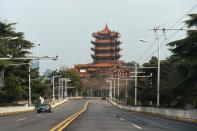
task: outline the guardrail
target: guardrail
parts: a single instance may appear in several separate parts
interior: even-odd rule
[[[166,117],[174,118],[179,119],[190,120],[197,121],[197,110],[193,109],[195,110],[189,110],[173,109],[166,109],[154,107],[138,107],[126,106],[120,105],[115,102],[111,100],[109,100],[110,103],[117,107],[121,109],[129,110],[139,112],[147,113],[155,115],[158,115]]]

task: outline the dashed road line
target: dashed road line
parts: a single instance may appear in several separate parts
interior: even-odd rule
[[[19,122],[17,121],[22,121],[28,118],[22,118],[15,121]]]
[[[132,127],[133,126],[139,129],[143,129],[143,128],[137,125],[132,123]]]
[[[120,120],[124,121],[126,119],[120,118]]]

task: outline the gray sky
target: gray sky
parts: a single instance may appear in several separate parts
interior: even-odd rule
[[[65,60],[57,62],[49,61],[42,61],[40,67],[41,72],[49,68],[55,69],[65,65],[71,67],[75,64],[92,62],[90,55],[92,53],[90,49],[92,45],[89,43],[92,39],[91,32],[95,32],[104,28],[106,22],[110,29],[120,32],[122,36],[120,40],[124,43],[120,46],[124,50],[120,53],[124,56],[121,59],[126,61],[137,60],[150,45],[147,43],[142,43],[138,40],[142,38],[150,41],[154,41],[154,32],[149,30],[149,29],[163,24],[167,22],[166,27],[171,25],[194,6],[197,2],[196,0],[0,0],[1,5],[0,12],[0,18],[9,22],[16,22],[18,23],[16,27],[17,31],[21,31],[25,33],[25,38],[35,43],[40,43],[39,52],[40,56],[46,55],[53,56],[57,54]],[[139,61],[140,63],[145,62],[149,59],[157,44],[141,59]],[[161,46],[161,58],[163,59],[170,55],[165,46]],[[168,41],[179,39],[185,36],[185,32],[179,32]],[[183,26],[182,21],[173,28],[179,28]],[[166,33],[167,37],[174,33],[173,31]],[[195,9],[190,13],[197,13],[197,9]],[[36,54],[36,49],[32,49],[33,54]]]

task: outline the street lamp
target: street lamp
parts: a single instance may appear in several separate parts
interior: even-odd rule
[[[55,100],[55,78],[62,77],[60,75],[56,76],[53,75],[52,81],[53,87],[53,93],[52,98],[53,96],[52,100]]]
[[[65,82],[65,90],[66,98],[68,96],[67,89],[67,83],[72,81],[70,80],[72,79],[66,78],[64,78]]]
[[[157,49],[158,47],[158,65],[157,70],[158,68],[157,75],[157,105],[159,108],[160,104],[160,46],[159,39],[155,39],[159,41],[157,42],[158,46]],[[138,41],[145,42],[149,42],[147,40],[141,39]]]

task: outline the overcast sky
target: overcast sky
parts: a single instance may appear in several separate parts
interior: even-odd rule
[[[124,56],[120,59],[127,61],[137,60],[150,45],[147,43],[142,43],[138,40],[142,38],[150,41],[154,41],[154,32],[148,29],[167,23],[165,27],[169,27],[188,11],[197,4],[197,0],[0,0],[0,18],[9,22],[17,22],[16,30],[19,31],[24,32],[27,39],[35,43],[40,43],[39,52],[40,56],[48,55],[49,56],[55,56],[56,54],[65,59],[58,62],[50,61],[42,61],[40,67],[41,72],[42,72],[49,68],[56,69],[62,66],[67,66],[72,67],[76,64],[83,63],[91,63],[92,61],[90,54],[92,53],[90,49],[91,47],[90,41],[93,39],[91,35],[92,33],[103,29],[107,22],[110,29],[120,32],[121,36],[120,40],[123,42],[121,46],[122,49],[121,54]],[[164,35],[160,41],[167,36],[169,42],[170,41],[183,38],[186,34],[182,31],[178,32],[175,36],[171,37],[174,32],[170,31]],[[153,53],[155,56],[154,50],[156,47],[156,43],[151,50],[143,57],[138,62],[142,63],[148,61]],[[161,58],[164,59],[170,54],[166,46],[161,46]],[[186,19],[184,19],[173,28],[180,28],[183,26],[182,22]],[[197,13],[196,7],[191,13]],[[36,52],[35,47],[32,52],[34,56]]]

